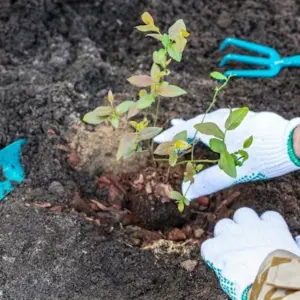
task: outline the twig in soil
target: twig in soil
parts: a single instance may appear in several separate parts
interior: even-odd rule
[[[170,171],[171,167],[169,165],[168,167],[167,174],[166,175],[165,182],[163,183],[168,183],[169,181]]]
[[[99,202],[95,200],[89,200],[96,205],[96,207],[103,211],[106,211],[108,208],[106,206]]]
[[[127,193],[123,187],[122,188],[121,184],[116,181],[112,176],[108,175],[105,176],[111,181],[111,182],[115,187],[119,189],[119,191],[120,191],[123,193],[124,197]]]
[[[231,205],[236,198],[238,198],[241,193],[237,191],[228,196],[228,198],[222,201],[220,205],[217,207],[215,212],[219,212],[224,206],[228,206],[227,207]]]

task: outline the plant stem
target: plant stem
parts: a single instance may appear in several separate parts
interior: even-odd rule
[[[206,116],[214,105],[217,99],[217,96],[220,91],[227,85],[229,80],[231,76],[229,76],[225,82],[219,87],[216,88],[215,91],[212,102],[210,104],[204,115],[200,124],[204,122]],[[196,130],[193,138],[193,142],[191,154],[191,160],[195,159],[194,158],[194,151],[195,145],[198,143],[194,140],[196,139],[197,132]]]
[[[186,197],[186,196],[189,190],[192,185],[192,183],[191,181],[184,195],[185,199]]]
[[[157,101],[156,110],[154,118],[154,127],[156,126],[158,118],[160,108],[160,104],[161,100],[159,96],[157,99]],[[150,150],[153,161],[155,161],[154,154],[154,139],[152,139]]]
[[[213,164],[218,162],[218,160],[185,160],[183,161],[182,161],[176,164],[177,165],[184,164],[188,162],[197,163],[206,163]],[[154,159],[154,161],[161,162],[167,162],[170,160],[166,159]]]
[[[159,96],[157,99],[157,101],[156,110],[154,120],[154,127],[156,126],[158,118],[160,108],[160,104],[161,100]]]
[[[202,163],[213,164],[218,162],[218,160],[185,160],[183,161],[182,161],[176,164],[177,165],[184,164],[189,162],[194,163]]]

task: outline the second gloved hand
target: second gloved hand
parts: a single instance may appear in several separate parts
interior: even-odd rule
[[[225,143],[230,154],[242,148],[244,140],[252,135],[254,141],[248,150],[249,158],[242,166],[237,168],[237,178],[232,178],[221,170],[218,165],[206,169],[196,175],[194,184],[188,189],[190,183],[185,181],[182,185],[182,192],[190,200],[201,196],[210,194],[239,183],[268,179],[280,176],[296,170],[300,168],[300,161],[295,154],[293,147],[293,134],[294,130],[300,123],[300,118],[296,118],[290,121],[274,113],[268,112],[257,113],[250,111],[249,112],[239,127],[232,131],[226,133]],[[194,126],[202,121],[204,115],[200,115],[187,121],[175,118],[172,122],[173,126],[154,138],[155,143],[161,143],[171,141],[176,134],[182,131],[186,130],[188,134],[188,138],[192,139],[195,135],[196,130]],[[220,109],[208,114],[205,118],[204,122],[212,122],[218,125],[221,130],[225,131],[225,122],[229,115],[230,109]],[[212,136],[201,134],[198,132],[195,138],[208,145]]]

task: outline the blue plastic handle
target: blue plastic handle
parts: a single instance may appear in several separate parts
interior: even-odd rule
[[[20,184],[24,179],[24,170],[22,166],[20,157],[21,155],[21,147],[26,143],[26,139],[21,139],[13,143],[0,150],[0,166],[2,169],[2,174],[5,178],[5,181],[0,181],[0,200],[4,199],[8,194],[14,190],[15,183]]]

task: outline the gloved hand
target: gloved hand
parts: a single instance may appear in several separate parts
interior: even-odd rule
[[[293,238],[284,219],[279,213],[272,211],[265,212],[260,218],[254,210],[245,207],[236,211],[232,219],[223,219],[216,224],[214,231],[214,238],[208,240],[203,243],[201,249],[201,254],[206,263],[214,270],[220,282],[222,288],[232,300],[248,300],[247,294],[255,279],[261,265],[267,256],[272,252],[276,250],[285,250],[299,256],[300,252],[299,247]]]
[[[191,200],[200,196],[207,195],[239,183],[268,179],[280,176],[299,169],[300,165],[300,161],[295,154],[293,147],[293,131],[300,123],[300,117],[289,121],[274,113],[268,112],[257,113],[249,111],[249,112],[239,127],[232,131],[227,131],[225,141],[230,154],[242,148],[244,140],[253,135],[253,142],[251,146],[247,151],[249,155],[249,159],[244,163],[242,167],[237,167],[237,177],[233,178],[225,173],[216,165],[208,168],[194,176],[195,180],[194,184],[188,189],[190,183],[185,181],[182,185],[182,192],[184,196],[188,188],[186,197]],[[161,143],[171,141],[176,134],[182,131],[186,130],[190,139],[194,138],[196,130],[194,126],[202,121],[204,115],[200,115],[187,121],[175,118],[172,122],[172,127],[166,130],[154,138],[155,143]],[[225,131],[225,122],[229,115],[230,109],[220,109],[208,114],[203,122],[212,122],[217,124],[221,130]],[[213,137],[197,132],[196,139],[209,146],[209,140]]]

